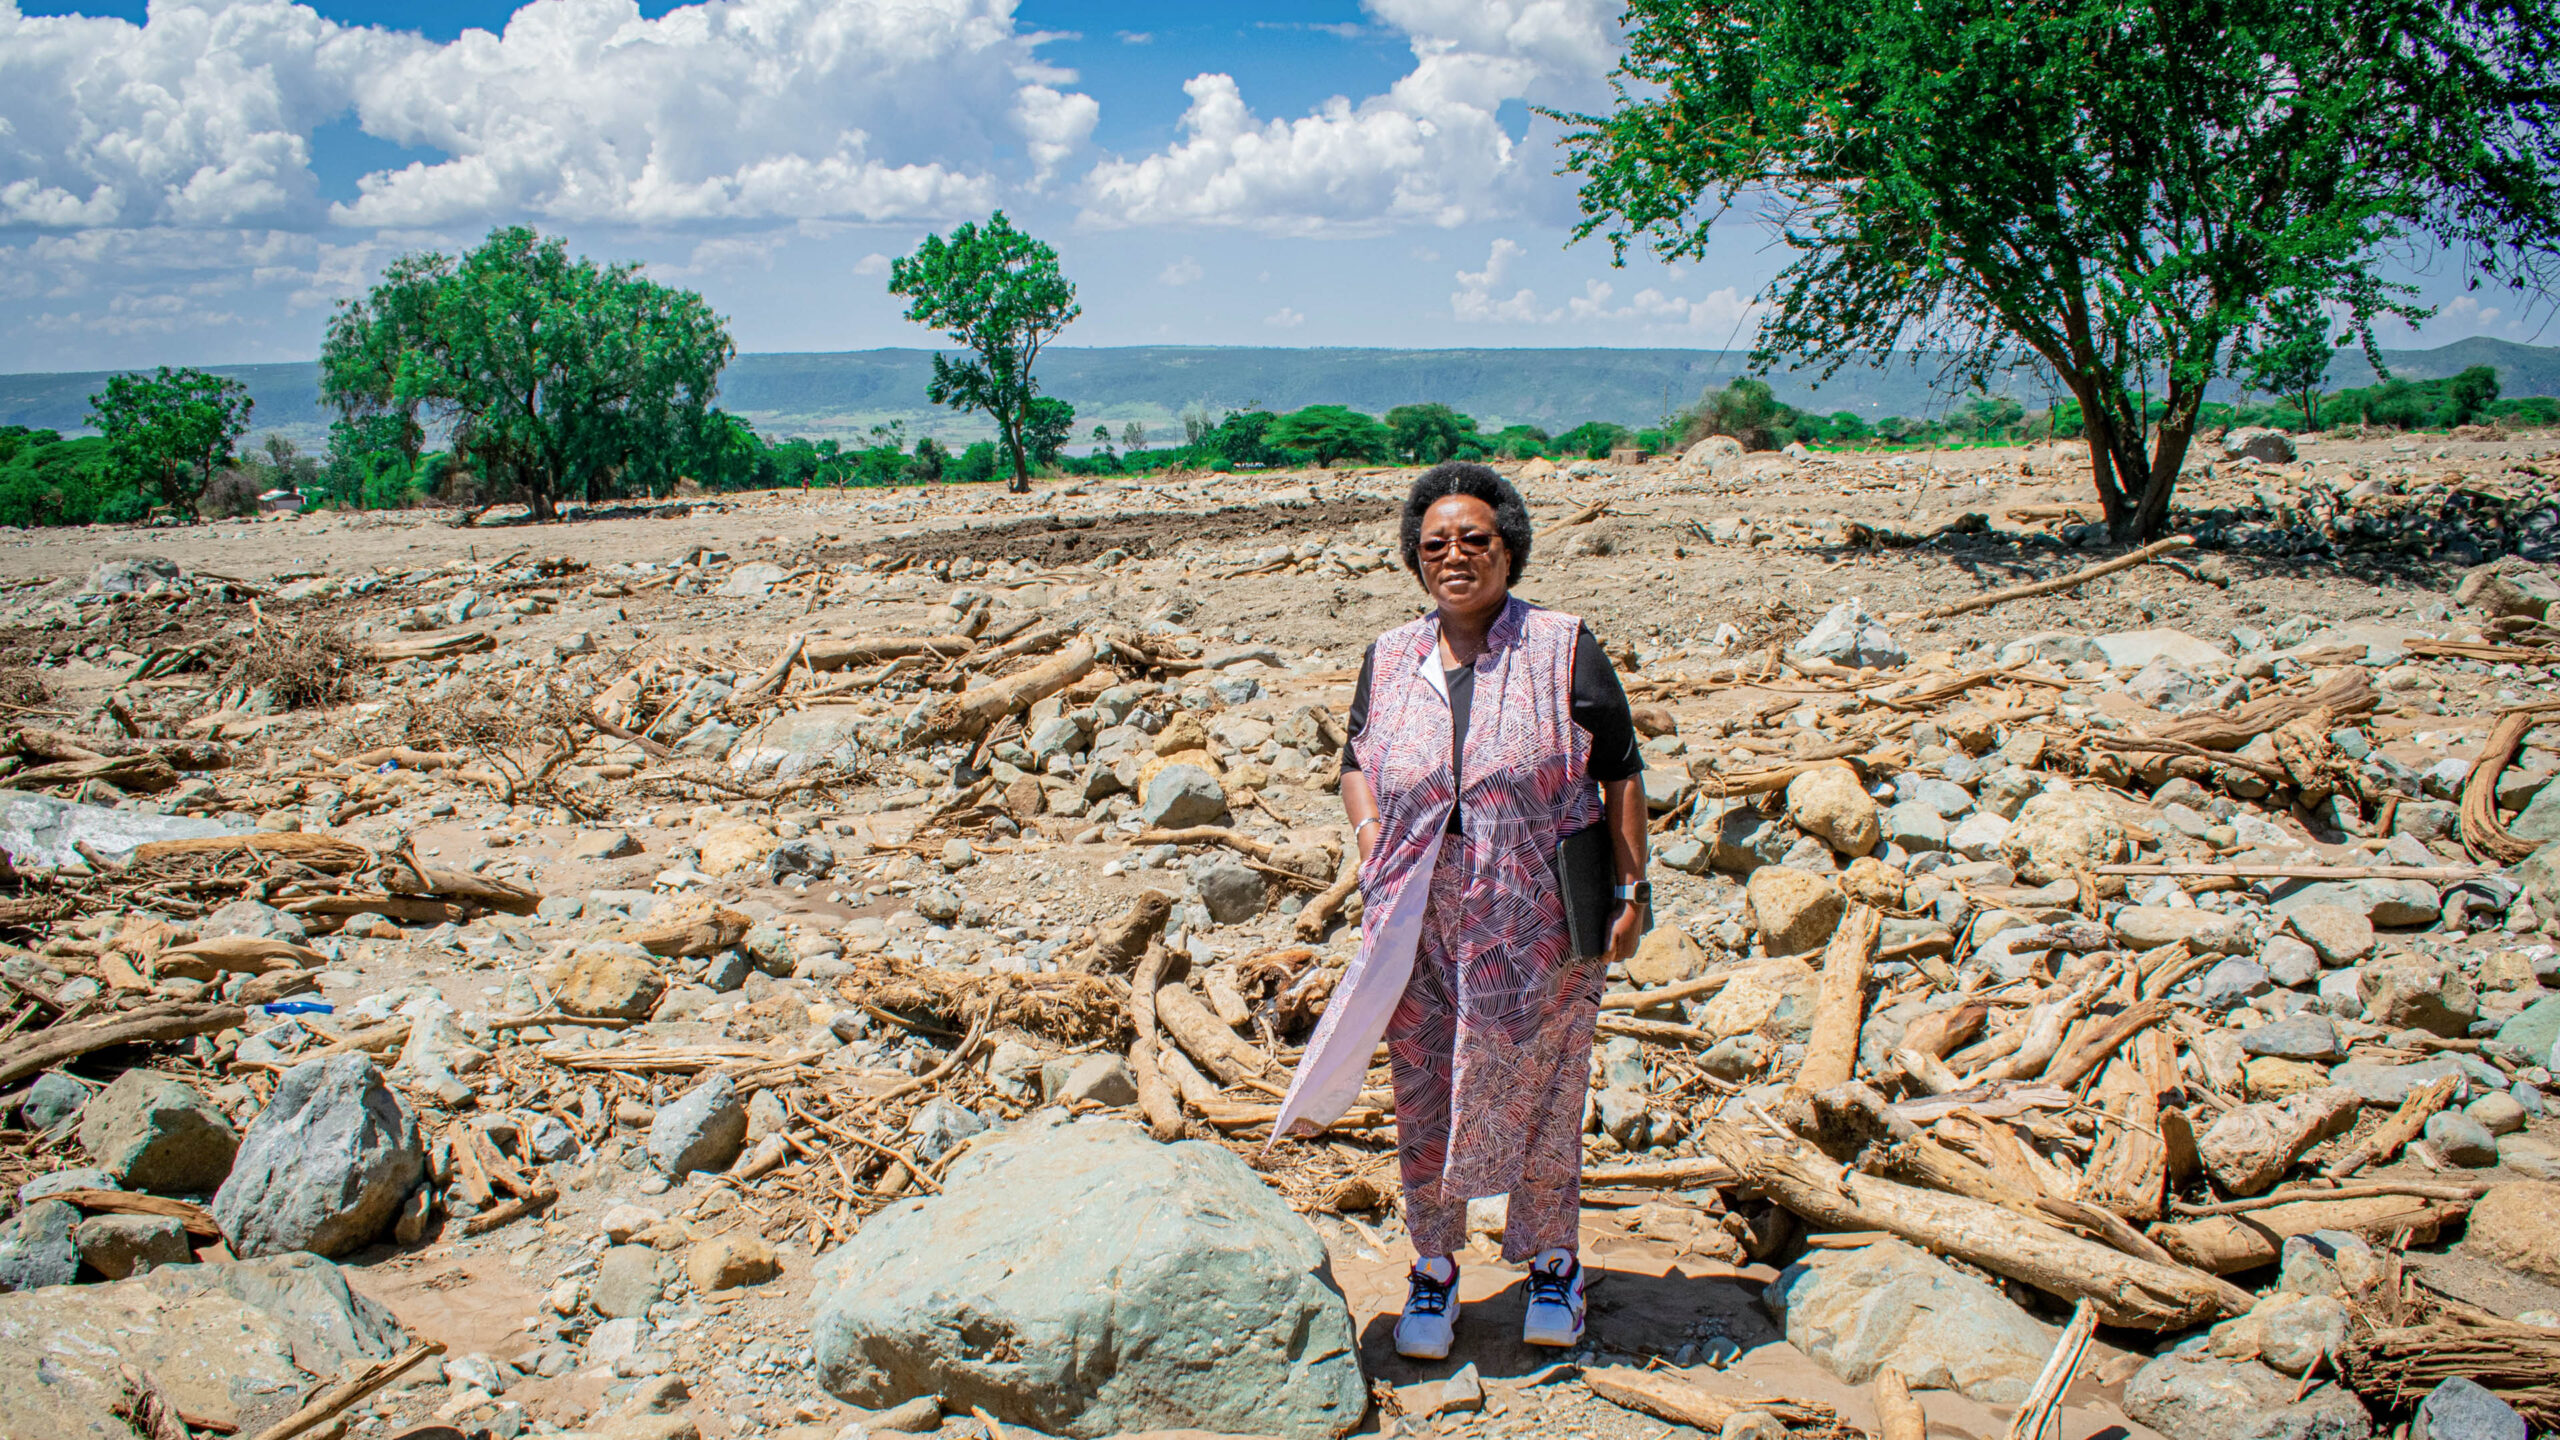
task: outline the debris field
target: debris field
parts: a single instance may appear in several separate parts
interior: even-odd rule
[[[15,1437],[790,1436],[1448,1435],[1989,1436],[2507,1440],[2560,1422],[2560,726],[2560,447],[2547,435],[2468,430],[2454,437],[2229,435],[2198,449],[2165,540],[2110,546],[2076,446],[1873,455],[1751,454],[1714,439],[1669,462],[1511,466],[1540,529],[1521,594],[1588,618],[1617,662],[1645,737],[1656,925],[1602,1002],[1583,1173],[1591,1331],[1568,1353],[1519,1345],[1520,1287],[1492,1239],[1463,1253],[1458,1350],[1442,1365],[1392,1355],[1405,1262],[1384,1058],[1357,1107],[1321,1138],[1269,1141],[1292,1065],[1359,940],[1360,898],[1334,785],[1361,647],[1423,603],[1397,549],[1395,469],[1052,483],[1020,496],[958,490],[769,492],[592,509],[554,526],[413,512],[0,535],[0,1433]]]

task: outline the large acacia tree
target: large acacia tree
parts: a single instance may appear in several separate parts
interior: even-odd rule
[[[927,394],[933,403],[986,413],[997,424],[1001,446],[1012,467],[1011,491],[1028,491],[1031,465],[1049,461],[1071,432],[1073,410],[1062,401],[1039,396],[1033,367],[1042,348],[1081,313],[1074,285],[1063,277],[1054,248],[1016,229],[999,210],[984,223],[963,223],[948,236],[928,235],[914,254],[893,261],[888,290],[910,302],[905,318],[941,330],[972,353],[960,361],[936,354]]]
[[[562,497],[606,498],[633,484],[660,485],[716,431],[709,409],[720,372],[735,351],[723,322],[697,294],[647,281],[633,264],[601,266],[524,227],[495,230],[480,247],[459,258],[429,251],[396,259],[367,296],[342,303],[331,321],[321,360],[323,398],[350,423],[384,415],[412,421],[422,413],[451,425],[453,450],[548,520]]]
[[[1581,230],[1682,260],[1703,256],[1712,224],[1738,202],[1766,209],[1795,258],[1772,280],[1756,364],[1801,363],[1826,375],[1892,350],[1937,351],[1963,384],[1986,384],[2020,362],[2040,360],[2081,405],[2104,513],[2119,540],[2161,529],[2209,381],[2240,363],[2278,306],[2327,305],[2347,338],[2371,349],[2376,318],[2431,314],[2383,267],[2394,257],[2447,251],[2475,282],[2547,293],[2560,234],[2560,94],[2550,56],[2560,52],[2560,4],[2539,0],[1628,0],[1628,46],[1608,115],[1566,115],[1568,167],[1581,175]]]

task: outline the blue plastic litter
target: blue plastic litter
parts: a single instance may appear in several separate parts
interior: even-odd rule
[[[328,1014],[334,1012],[334,1004],[319,1000],[286,1000],[263,1004],[260,1009],[268,1015]]]

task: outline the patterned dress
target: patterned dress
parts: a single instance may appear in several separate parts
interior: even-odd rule
[[[1601,820],[1604,807],[1586,770],[1591,740],[1571,717],[1572,672],[1579,619],[1512,599],[1494,624],[1476,670],[1463,768],[1455,771],[1436,613],[1389,632],[1377,641],[1369,713],[1355,751],[1380,806],[1380,835],[1363,872],[1363,945],[1332,998],[1285,1100],[1277,1133],[1308,1133],[1336,1119],[1356,1096],[1371,1053],[1382,1034],[1390,1049],[1408,1226],[1422,1254],[1450,1254],[1463,1239],[1467,1199],[1509,1194],[1505,1257],[1517,1262],[1576,1242],[1583,1107],[1605,962],[1571,955],[1552,858],[1558,839]],[[1463,835],[1446,835],[1456,773],[1464,774]]]

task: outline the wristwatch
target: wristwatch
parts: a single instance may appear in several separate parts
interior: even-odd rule
[[[1651,885],[1649,881],[1641,881],[1630,884],[1620,884],[1615,887],[1615,897],[1621,901],[1630,901],[1635,904],[1649,908],[1651,903]]]

